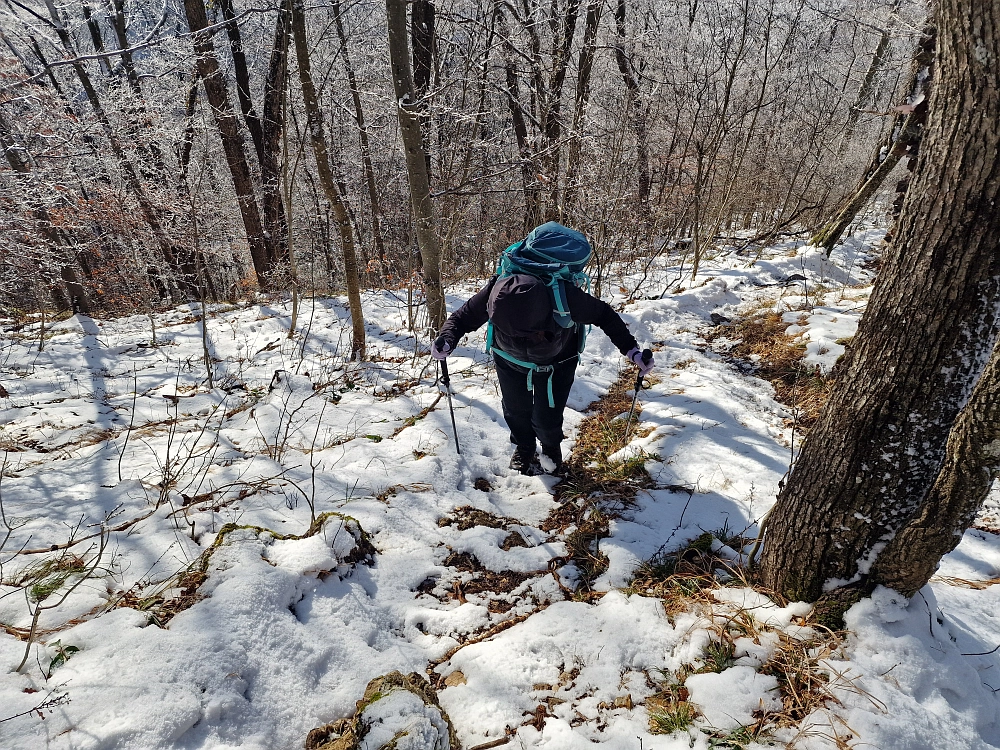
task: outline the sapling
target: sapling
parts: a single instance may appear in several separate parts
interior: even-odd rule
[[[36,573],[23,582],[23,591],[28,609],[32,617],[21,662],[14,672],[21,673],[25,666],[37,633],[39,620],[43,612],[58,608],[87,580],[93,577],[99,566],[106,550],[109,538],[109,531],[105,522],[102,526],[98,543],[92,546],[81,556],[74,555],[65,550],[56,558],[43,564]],[[77,580],[64,589],[65,584],[75,576]],[[88,563],[85,556],[89,554],[93,555]]]

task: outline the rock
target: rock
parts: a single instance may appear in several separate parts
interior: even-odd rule
[[[333,723],[315,728],[308,733],[305,743],[305,750],[350,750],[357,746],[357,739],[354,734],[353,722],[349,719],[341,719]]]
[[[456,750],[460,747],[449,718],[439,704],[434,689],[422,676],[415,672],[408,675],[395,671],[370,681],[362,699],[358,701],[355,716],[310,730],[305,743],[306,750]],[[466,681],[461,672],[453,672],[448,678],[461,674],[461,685]]]

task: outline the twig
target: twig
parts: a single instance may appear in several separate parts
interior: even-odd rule
[[[965,656],[977,656],[990,655],[1000,650],[1000,643],[997,646],[990,650],[985,652],[965,653],[960,653],[960,655]]]
[[[0,719],[0,723],[2,723],[61,705],[64,705],[70,702],[70,697],[68,693],[63,693],[54,698],[50,697],[57,691],[54,690],[49,692],[41,702],[32,708],[17,714]]]

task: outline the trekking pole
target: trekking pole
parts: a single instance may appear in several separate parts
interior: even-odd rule
[[[631,428],[632,418],[634,414],[637,401],[638,394],[642,387],[644,377],[641,371],[637,375],[635,383],[634,393],[626,423],[626,430],[624,443],[628,445],[628,439]],[[648,348],[643,350],[641,358],[644,364],[651,361],[654,353]]]
[[[446,359],[439,360],[441,368],[441,381],[445,386],[446,392],[454,435],[457,454],[461,454],[456,422],[453,408],[452,395],[450,384],[450,378]],[[446,343],[442,337],[435,342],[435,345],[440,351]]]

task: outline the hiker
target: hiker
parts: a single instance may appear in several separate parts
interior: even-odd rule
[[[617,348],[646,375],[654,366],[649,352],[644,356],[622,318],[606,303],[578,287],[590,280],[581,272],[592,252],[584,234],[550,221],[532,230],[526,239],[509,247],[504,253],[496,275],[446,321],[431,349],[432,356],[441,361],[454,352],[461,337],[488,322],[487,351],[492,351],[502,396],[503,415],[510,430],[510,441],[516,446],[509,467],[529,476],[543,473],[536,451],[536,439],[541,443],[542,453],[554,463],[557,473],[562,467],[561,449],[563,413],[586,339],[586,326],[597,325],[605,332]]]

